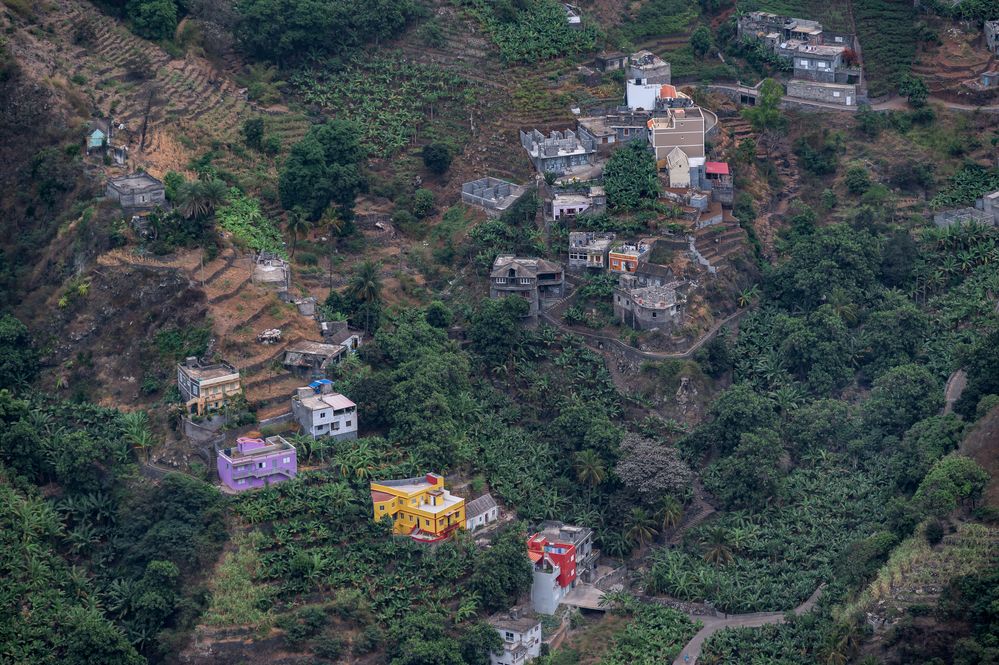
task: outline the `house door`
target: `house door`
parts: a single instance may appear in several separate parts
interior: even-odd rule
[[[846,104],[847,106],[851,106],[853,103],[852,98],[853,97],[848,95],[846,98]]]

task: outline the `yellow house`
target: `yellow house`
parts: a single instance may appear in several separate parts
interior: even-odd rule
[[[408,534],[416,540],[431,542],[449,537],[456,529],[465,528],[465,502],[463,498],[452,495],[444,486],[444,477],[430,472],[424,476],[399,480],[372,481],[370,485],[375,520],[391,517],[394,521],[394,532],[398,534]]]

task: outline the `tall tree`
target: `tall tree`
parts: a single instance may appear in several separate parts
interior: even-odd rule
[[[654,155],[643,142],[633,141],[616,150],[611,156],[604,171],[604,182],[609,206],[613,208],[632,209],[639,207],[643,201],[652,201],[660,194],[659,181]]]
[[[310,220],[318,220],[331,203],[336,206],[341,217],[348,221],[352,219],[354,202],[358,194],[366,189],[367,181],[363,169],[363,164],[366,154],[359,142],[360,129],[351,122],[335,120],[310,129],[304,138],[293,146],[280,174],[279,189],[282,204],[287,211],[299,207],[305,210]]]

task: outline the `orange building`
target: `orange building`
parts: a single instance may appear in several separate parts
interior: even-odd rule
[[[611,273],[633,273],[637,270],[639,262],[645,259],[651,250],[651,244],[643,241],[639,241],[633,244],[627,243],[619,244],[611,247],[608,256],[608,268]]]

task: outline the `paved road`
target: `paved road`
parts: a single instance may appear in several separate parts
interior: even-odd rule
[[[713,617],[691,616],[691,620],[703,622],[703,627],[687,644],[673,662],[673,665],[692,665],[696,663],[704,643],[710,636],[719,630],[730,627],[735,628],[741,627],[750,628],[759,627],[765,625],[783,623],[785,612],[773,612],[771,613],[760,613],[733,615],[726,617]],[[810,611],[815,605],[821,595],[824,584],[819,586],[806,601],[793,610],[795,615],[799,615]]]

